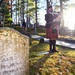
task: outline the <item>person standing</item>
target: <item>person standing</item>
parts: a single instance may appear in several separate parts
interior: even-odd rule
[[[57,28],[60,17],[60,15],[59,17],[57,13],[56,15],[53,11],[53,10],[52,6],[49,6],[48,8],[48,12],[49,13],[45,14],[46,26],[46,38],[49,39],[50,50],[49,53],[58,52],[56,49],[56,40],[58,37],[58,29]]]
[[[24,19],[23,22],[22,27],[23,31],[26,31],[26,24]]]

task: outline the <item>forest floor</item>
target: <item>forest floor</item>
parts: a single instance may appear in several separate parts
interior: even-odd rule
[[[56,53],[44,54],[41,53],[44,52],[48,52],[49,50],[49,44],[45,43],[39,43],[39,41],[33,40],[32,39],[32,43],[30,47],[29,60],[29,75],[75,75],[75,70],[74,72],[75,68],[75,50],[71,49],[58,46],[57,45],[57,50],[60,52]]]
[[[29,75],[75,75],[75,50],[73,49],[71,49],[59,46],[56,46],[56,48],[59,52],[58,53],[54,52],[56,53],[42,54],[44,52],[48,52],[49,50],[49,44],[47,43],[39,43],[39,41],[31,39],[31,43],[29,51]],[[75,38],[68,36],[59,36],[59,39],[58,40],[69,42],[72,42],[72,44]],[[37,29],[37,35],[44,36],[44,38],[46,34],[44,29],[41,30]],[[30,34],[34,34],[34,30],[32,29],[28,29],[26,32]],[[22,31],[22,29],[18,29],[18,31]]]

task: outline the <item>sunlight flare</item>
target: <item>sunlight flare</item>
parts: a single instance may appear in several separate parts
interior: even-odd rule
[[[71,8],[66,11],[65,12],[64,16],[65,26],[66,26],[70,29],[73,30],[74,29],[75,21],[75,8]]]

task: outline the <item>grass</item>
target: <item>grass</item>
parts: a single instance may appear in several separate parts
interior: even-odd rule
[[[46,28],[36,28],[36,34],[42,36],[46,37]],[[75,40],[75,37],[68,35],[64,35],[68,33],[65,32],[64,34],[64,31],[60,30],[60,32],[63,32],[63,35],[59,35],[59,38],[71,39]],[[30,34],[34,34],[34,28],[27,28],[26,32],[29,32]],[[12,27],[15,29],[21,31],[23,29],[18,25]]]
[[[37,28],[36,30],[36,34],[41,36],[45,36],[46,34],[46,30],[42,28]],[[34,28],[29,28],[28,27],[27,32],[31,32],[29,33],[34,34]]]
[[[43,43],[41,44],[37,41],[36,40],[32,40],[32,45],[30,47],[29,64],[30,65],[29,68],[29,75],[75,75],[75,70],[74,72],[75,68],[75,51],[71,49],[65,48],[58,46],[57,47],[57,51],[58,49],[59,53],[47,54],[41,54],[39,55],[40,52],[45,52],[49,50],[49,45],[47,43]]]
[[[32,44],[30,46],[29,61],[29,75],[75,75],[75,50],[71,49],[58,46],[57,47],[57,51],[58,49],[59,53],[47,54],[38,54],[41,52],[47,52],[49,49],[49,45],[50,44],[44,43],[39,44],[39,41],[33,40],[32,39]],[[44,36],[46,35],[46,31],[43,29],[39,29],[41,30],[37,29],[37,31],[38,33],[36,34]],[[31,33],[32,34],[34,34],[34,29],[28,29],[27,31]],[[20,29],[18,27],[14,29]],[[69,36],[68,38],[70,38]]]

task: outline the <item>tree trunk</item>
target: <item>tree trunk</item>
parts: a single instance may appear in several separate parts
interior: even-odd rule
[[[16,1],[16,25],[17,23],[17,0]]]
[[[11,19],[12,17],[12,0],[11,1]]]
[[[11,19],[12,17],[12,0],[11,1]],[[10,27],[12,27],[12,23],[10,23]]]
[[[23,21],[24,19],[24,0],[23,1]]]
[[[36,23],[34,25],[34,34],[38,33],[36,32],[37,20],[37,0],[35,0],[35,9],[36,7],[35,12]]]
[[[27,4],[26,8],[27,12],[26,16],[27,28],[28,30],[28,0],[27,0]]]
[[[20,13],[19,4],[19,0],[18,1],[18,24],[19,22],[19,17]]]
[[[63,15],[64,17],[63,10],[63,4],[62,0],[60,0],[60,10],[62,18],[61,25],[63,28],[64,26],[64,18]]]
[[[5,14],[3,17],[3,28],[5,25]]]
[[[47,8],[47,14],[48,12],[48,0],[46,0]]]

